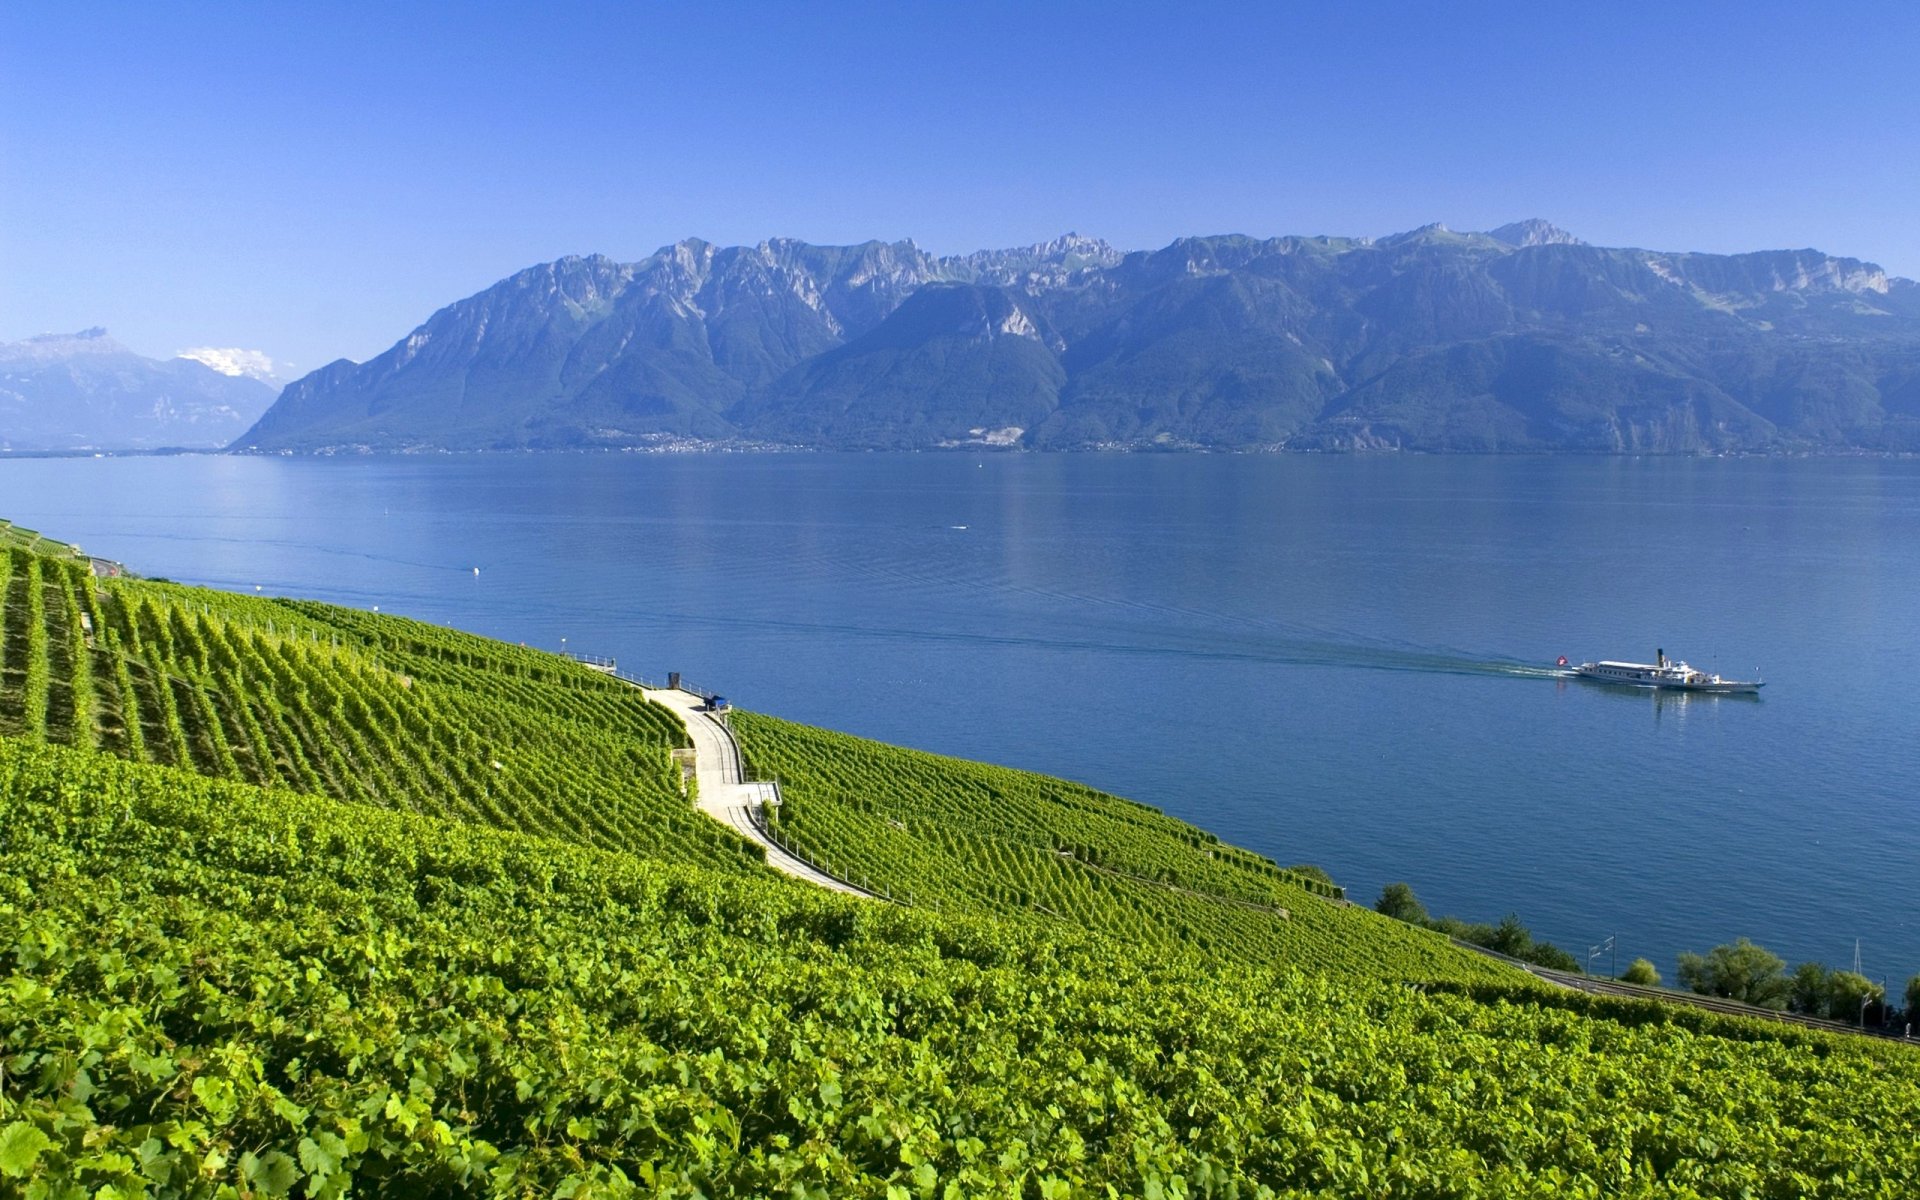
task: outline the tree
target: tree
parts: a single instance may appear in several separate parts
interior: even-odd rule
[[[1533,943],[1527,956],[1528,960],[1539,965],[1571,973],[1584,973],[1584,964],[1571,953],[1560,948],[1550,942],[1541,941]]]
[[[1661,985],[1661,976],[1653,964],[1645,958],[1636,958],[1621,977],[1622,981],[1642,986],[1655,987]]]
[[[1784,960],[1743,937],[1732,944],[1716,946],[1704,956],[1688,952],[1678,956],[1678,972],[1681,982],[1696,993],[1729,998],[1764,1007],[1779,1008],[1785,1005],[1789,989]]]
[[[1835,1020],[1864,1023],[1866,1008],[1884,1001],[1884,990],[1879,984],[1851,971],[1835,971],[1829,978],[1829,999],[1826,1015]]]
[[[1494,927],[1483,923],[1470,923],[1450,915],[1428,920],[1427,926],[1452,938],[1477,945],[1491,947],[1494,936]]]
[[[1804,962],[1795,969],[1789,981],[1787,1005],[1790,1011],[1824,1017],[1830,1008],[1833,973],[1825,965],[1815,962]]]
[[[1905,993],[1906,1007],[1906,1018],[1909,1023],[1920,1023],[1920,975],[1916,975],[1908,982]]]
[[[1375,906],[1376,911],[1402,921],[1418,925],[1428,924],[1428,913],[1418,900],[1412,888],[1404,882],[1386,884]]]
[[[1531,933],[1514,912],[1508,912],[1495,928],[1490,947],[1500,953],[1516,958],[1526,958],[1533,945]]]

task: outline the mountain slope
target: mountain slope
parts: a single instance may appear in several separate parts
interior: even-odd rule
[[[822,248],[786,239],[730,249],[687,240],[631,265],[596,257],[543,264],[443,310],[391,350],[363,365],[339,362],[296,382],[235,448],[269,450],[635,446],[670,437],[850,448],[1007,444],[1054,449],[1158,446],[1658,453],[1835,449],[1920,450],[1920,286],[1861,261],[1804,250],[1717,255],[1592,246],[1541,220],[1467,234],[1434,225],[1381,239],[1198,237],[1127,255],[1077,234],[1027,247],[935,259],[908,242]]]
[[[733,413],[736,423],[760,437],[783,441],[865,448],[916,448],[979,439],[1000,430],[1012,438],[1039,424],[1055,407],[1065,375],[1046,330],[1008,288],[956,283],[923,286],[874,329],[797,367]]]
[[[274,390],[256,378],[221,371],[193,358],[158,360],[140,356],[95,328],[72,335],[48,335],[0,345],[0,447],[17,451],[59,451],[222,447],[252,426],[274,400]]]
[[[939,274],[934,261],[907,243],[830,248],[784,240],[726,249],[690,239],[632,265],[601,257],[569,258],[529,269],[437,313],[401,343],[366,364],[335,363],[289,386],[277,404],[240,442],[262,449],[309,449],[347,445],[473,449],[624,445],[655,434],[716,438],[736,432],[723,413],[791,368],[876,325],[912,291]]]

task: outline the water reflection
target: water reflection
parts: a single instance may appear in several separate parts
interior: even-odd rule
[[[1603,703],[1636,704],[1647,706],[1657,722],[1666,714],[1682,717],[1692,706],[1757,705],[1763,700],[1760,693],[1720,693],[1644,687],[1631,687],[1568,676],[1561,679],[1557,687],[1563,692],[1591,693]]]

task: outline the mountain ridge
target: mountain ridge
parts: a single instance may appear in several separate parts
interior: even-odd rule
[[[909,240],[823,247],[784,237],[728,248],[689,237],[630,264],[593,254],[534,265],[442,310],[366,364],[337,362],[295,381],[233,449],[262,451],[566,449],[709,443],[908,449],[977,444],[991,430],[996,444],[1038,449],[1159,448],[1647,453],[1920,450],[1920,286],[1860,259],[1792,249],[1726,255],[1593,246],[1543,219],[1470,233],[1435,224],[1382,238],[1186,236],[1156,250],[1123,251],[1075,232],[1024,247],[936,257]]]
[[[250,428],[275,400],[275,390],[257,378],[227,373],[195,358],[154,359],[139,355],[97,326],[71,334],[44,334],[0,345],[0,449],[19,452],[63,452],[175,448],[219,449]]]

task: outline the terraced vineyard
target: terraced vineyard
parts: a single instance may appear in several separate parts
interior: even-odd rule
[[[1531,1196],[1902,1197],[1920,1175],[1920,1057],[1905,1049],[1621,1002],[1451,991],[1237,966],[1070,931],[879,906],[760,878],[654,863],[576,845],[227,783],[74,750],[0,739],[0,1190],[8,1194],[329,1196],[516,1195]]]
[[[290,788],[370,805],[405,808],[685,861],[745,865],[757,856],[746,843],[693,811],[670,752],[687,738],[677,719],[630,687],[554,656],[410,621],[310,603],[280,602],[149,581],[94,578],[85,564],[12,549],[0,552],[0,733],[95,748],[137,761],[184,766],[215,777]]]
[[[747,867],[759,852],[693,808],[670,750],[687,742],[678,719],[631,687],[552,655],[405,619],[303,601],[275,601],[153,581],[93,578],[84,561],[46,557],[16,547],[0,555],[0,733],[98,749],[136,761],[188,767],[210,776],[467,820],[672,860]],[[1459,952],[1423,932],[1330,905],[1304,890],[1322,886],[1147,808],[1056,779],[925,755],[745,715],[740,719],[748,750],[790,781],[781,832],[812,852],[943,911],[1019,914],[1238,957],[1341,969],[1354,962],[1387,977],[1427,979],[1511,978],[1506,968]]]
[[[37,531],[16,525],[4,519],[0,519],[0,549],[17,548],[28,552],[56,558],[76,558],[77,554],[73,546],[47,538]]]
[[[1417,1197],[1442,1196],[1907,1197],[1920,1173],[1920,1056],[1905,1048],[1633,1001],[1543,991],[1422,931],[1332,901],[1286,871],[1149,809],[1062,781],[901,750],[749,714],[735,718],[754,765],[785,780],[784,835],[916,898],[914,909],[838,897],[752,870],[752,849],[693,811],[670,753],[686,731],[630,687],[551,656],[387,616],[90,575],[85,563],[22,535],[0,550],[0,1196],[591,1195]]]
[[[1456,949],[1438,936],[1329,899],[1334,890],[1148,807],[1060,779],[919,752],[750,713],[736,713],[732,721],[753,770],[781,780],[785,802],[774,823],[777,834],[814,858],[941,912],[1024,915],[1039,920],[1061,920],[1109,934],[1261,961],[1420,980],[1523,978],[1503,966]]]

